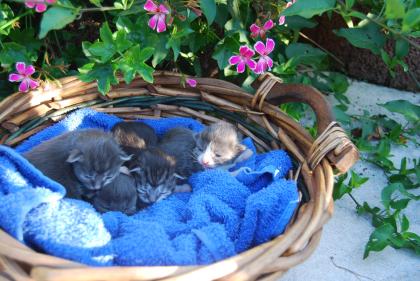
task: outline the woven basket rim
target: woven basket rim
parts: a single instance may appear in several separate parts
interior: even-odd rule
[[[168,116],[191,116],[202,121],[211,122],[218,120],[220,112],[224,113],[233,120],[239,116],[244,116],[254,124],[256,128],[241,122],[238,127],[263,149],[275,149],[284,146],[295,160],[300,164],[298,170],[292,177],[300,176],[309,192],[311,200],[302,204],[285,233],[265,243],[234,256],[206,266],[126,267],[115,267],[99,268],[89,267],[67,260],[35,252],[0,229],[0,264],[9,275],[37,280],[118,280],[211,280],[221,278],[228,280],[275,280],[290,268],[304,261],[315,249],[320,239],[322,226],[331,216],[333,209],[332,193],[333,183],[333,165],[337,168],[350,155],[351,160],[357,159],[351,143],[333,121],[331,116],[325,117],[323,121],[331,126],[323,129],[334,131],[321,136],[316,141],[296,122],[266,100],[283,91],[283,96],[289,102],[291,92],[309,92],[319,94],[315,89],[300,85],[285,85],[271,76],[261,76],[256,94],[252,95],[232,83],[212,78],[197,78],[197,88],[184,88],[181,84],[185,77],[179,74],[168,72],[157,72],[154,77],[156,83],[150,84],[141,79],[136,79],[129,85],[120,84],[112,89],[106,96],[101,96],[97,91],[95,82],[85,83],[73,76],[60,79],[58,85],[49,84],[42,88],[24,95],[19,93],[11,95],[0,103],[0,122],[3,128],[0,132],[0,143],[13,146],[52,123],[59,121],[68,111],[82,107],[91,107],[99,111],[112,113],[127,119],[138,117],[158,118]],[[320,118],[320,111],[330,112],[328,105],[318,95],[320,109],[316,99],[313,105],[302,97],[300,101],[311,104]],[[326,141],[328,149],[324,154],[322,149],[314,148],[314,143],[322,147]],[[149,96],[152,104],[149,108],[137,105],[146,103]],[[200,106],[213,110],[208,114],[200,110]],[[315,152],[316,165],[308,162]],[[329,135],[335,135],[337,130],[341,134],[330,140]],[[354,162],[347,160],[347,170]],[[259,126],[265,129],[265,134],[259,131]]]

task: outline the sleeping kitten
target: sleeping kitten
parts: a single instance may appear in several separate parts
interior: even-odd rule
[[[246,147],[240,143],[240,136],[235,127],[231,124],[223,121],[219,121],[210,125],[201,132],[195,135],[196,145],[194,153],[198,162],[205,168],[212,168],[230,164],[235,161],[236,158],[246,150]]]
[[[152,147],[141,151],[140,155],[136,155],[131,164],[130,170],[134,177],[139,198],[143,202],[148,204],[156,202],[165,198],[172,194],[176,189],[175,160],[174,158],[168,155],[156,147]]]
[[[109,184],[119,175],[119,171],[122,164],[130,159],[121,149],[115,141],[112,135],[101,130],[95,129],[86,129],[82,130],[69,132],[44,142],[22,155],[45,175],[63,185],[67,191],[66,197],[78,199],[87,198],[91,198],[99,190],[103,187]]]
[[[158,139],[156,134],[153,128],[144,123],[140,122],[119,122],[112,128],[112,132],[115,138],[120,145],[127,154],[138,154],[140,149],[144,149],[148,147],[155,146],[157,145]]]
[[[196,146],[196,142],[192,131],[185,128],[179,127],[170,130],[165,134],[159,144],[159,148],[167,154],[173,157],[176,161],[175,166],[176,166],[175,170],[176,174],[183,178],[187,178],[196,172],[202,169],[200,165],[197,161],[193,154],[193,152]]]
[[[136,189],[135,182],[132,176],[122,173],[120,173],[113,182],[109,184],[102,188],[92,200],[92,204],[97,211],[101,213],[112,211],[119,211],[124,213],[130,215],[134,214],[137,210],[136,206],[137,202],[137,194]]]

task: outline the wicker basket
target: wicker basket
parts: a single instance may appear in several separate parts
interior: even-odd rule
[[[289,176],[298,181],[304,198],[285,233],[270,241],[233,257],[205,266],[125,267],[93,268],[63,259],[36,252],[0,230],[0,275],[13,280],[67,280],[71,281],[92,280],[239,280],[277,280],[284,272],[308,258],[319,243],[322,227],[330,217],[333,211],[332,193],[333,189],[333,169],[339,173],[347,171],[358,158],[358,151],[340,127],[333,120],[329,105],[318,91],[310,87],[301,85],[286,85],[271,75],[263,75],[254,84],[256,91],[254,95],[248,94],[236,85],[216,79],[198,78],[197,88],[183,88],[180,84],[183,77],[174,73],[161,72],[155,74],[155,83],[151,85],[138,78],[127,86],[123,82],[106,96],[101,96],[97,91],[97,83],[83,83],[75,77],[60,79],[61,85],[51,85],[27,94],[15,93],[0,103],[0,143],[13,146],[62,118],[68,113],[79,108],[90,107],[102,112],[114,114],[128,120],[140,118],[157,118],[171,116],[191,116],[205,123],[212,122],[222,118],[236,124],[242,132],[252,138],[261,151],[284,148],[293,156],[296,168]],[[301,102],[309,104],[315,112],[317,118],[318,136],[316,140],[296,122],[279,110],[278,105],[286,102]]]

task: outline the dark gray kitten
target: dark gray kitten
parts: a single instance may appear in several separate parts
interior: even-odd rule
[[[119,174],[121,165],[130,159],[121,149],[115,141],[112,134],[96,129],[85,129],[67,133],[44,142],[34,148],[30,151],[22,155],[45,175],[63,185],[67,191],[66,197],[81,199],[92,198],[96,192],[113,181]]]
[[[192,174],[202,169],[200,165],[197,161],[193,154],[193,152],[196,146],[196,142],[192,131],[185,128],[180,127],[169,130],[163,137],[158,147],[167,154],[171,156],[175,159],[176,163],[175,171],[178,175],[182,177],[187,178]]]
[[[196,145],[194,150],[194,154],[198,162],[205,168],[212,168],[232,163],[236,158],[246,150],[246,147],[240,143],[240,135],[237,130],[232,124],[222,121],[214,123],[207,127],[201,132],[195,135]]]
[[[132,176],[120,173],[113,182],[107,185],[100,190],[92,200],[92,204],[97,211],[101,213],[112,211],[119,211],[131,216],[133,214],[137,211],[136,204],[137,206],[137,195],[135,183],[134,179]]]
[[[168,155],[158,148],[154,147],[142,150],[140,154],[135,156],[129,168],[135,178],[136,186],[139,198],[142,202],[148,204],[156,202],[165,198],[172,194],[176,189],[175,160],[174,158]]]

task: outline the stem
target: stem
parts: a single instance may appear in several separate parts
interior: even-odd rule
[[[86,12],[92,12],[105,11],[120,10],[120,8],[112,7],[97,7],[95,8],[86,8],[80,9],[80,11],[81,13]]]
[[[31,11],[33,10],[27,10],[27,11],[13,19],[4,24],[5,25],[0,26],[0,30],[2,30],[9,26],[13,24],[17,21],[21,19],[23,17],[33,12]]]
[[[351,193],[347,193],[356,205],[357,207],[361,207],[361,205],[354,197]]]
[[[54,29],[54,35],[58,49],[59,49],[60,55],[61,56],[63,55],[63,51],[60,43],[58,37],[57,33]]]

